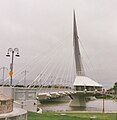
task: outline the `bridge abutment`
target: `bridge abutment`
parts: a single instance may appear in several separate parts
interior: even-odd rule
[[[74,107],[74,106],[81,107],[86,107],[86,102],[85,95],[72,94],[71,97],[72,98],[70,102],[69,106]]]

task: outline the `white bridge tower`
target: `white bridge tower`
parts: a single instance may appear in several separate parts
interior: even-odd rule
[[[76,94],[71,94],[71,97],[72,99],[70,103],[70,106],[80,106],[85,107],[86,105],[86,99],[87,97],[91,97],[92,96],[98,92],[101,92],[102,90],[102,85],[101,85],[98,83],[87,77],[86,77],[83,66],[81,58],[81,55],[79,47],[79,39],[77,31],[77,28],[75,14],[75,10],[74,13],[73,28],[73,39],[74,51],[75,63],[76,71],[76,75],[75,80],[73,86],[74,84],[74,88],[76,92],[74,93]]]

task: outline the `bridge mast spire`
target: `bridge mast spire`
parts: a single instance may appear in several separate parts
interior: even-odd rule
[[[85,75],[82,63],[81,58],[81,56],[79,46],[79,40],[78,42],[79,39],[77,31],[77,27],[75,15],[75,11],[74,9],[74,14],[73,27],[73,37],[74,51],[75,58],[76,70],[76,75],[80,76],[84,76]]]

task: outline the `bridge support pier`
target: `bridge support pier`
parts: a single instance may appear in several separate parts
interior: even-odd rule
[[[69,106],[74,107],[74,106],[81,107],[86,107],[86,102],[85,95],[71,94],[73,95],[70,95],[71,100]]]

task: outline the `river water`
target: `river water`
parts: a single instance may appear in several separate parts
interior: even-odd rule
[[[60,111],[58,112],[62,111],[66,112],[64,111],[102,111],[103,107],[103,101],[102,99],[98,99],[96,100],[87,102],[86,107],[70,107],[69,105],[69,101],[65,102],[53,101],[44,103],[39,105],[42,109],[42,110],[47,112],[48,111]],[[114,100],[104,100],[104,108],[105,112],[117,112],[117,102]]]

